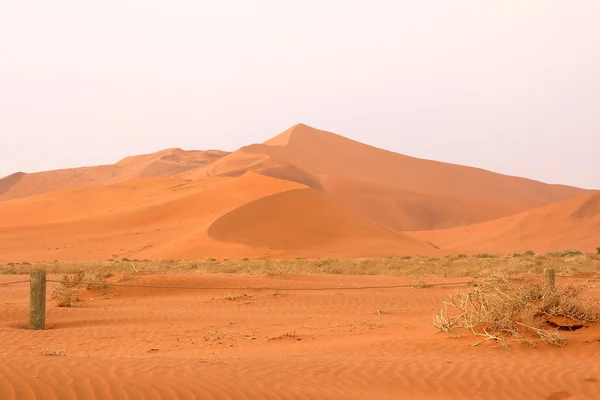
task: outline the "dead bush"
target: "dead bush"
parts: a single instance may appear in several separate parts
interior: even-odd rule
[[[444,301],[441,311],[433,316],[433,325],[439,330],[449,334],[456,329],[465,329],[477,336],[484,337],[475,346],[489,340],[506,343],[509,338],[535,346],[540,341],[556,346],[564,346],[566,341],[559,331],[579,329],[587,323],[596,323],[599,315],[592,309],[592,301],[582,296],[586,286],[569,285],[551,290],[545,287],[541,281],[517,284],[510,281],[505,276],[490,276],[470,291],[450,295],[450,301]]]
[[[72,276],[65,274],[62,279],[60,285],[51,292],[51,297],[56,303],[57,307],[72,307],[73,303],[80,300],[78,293],[78,288],[85,275],[83,271],[79,271]]]
[[[118,279],[118,282],[122,282],[129,281],[133,279],[133,274],[129,271],[125,271],[122,276]]]
[[[87,279],[88,283],[87,285],[87,289],[94,290],[98,292],[101,295],[105,294],[109,287],[108,283],[106,281],[105,274],[100,273],[96,273],[91,276]]]

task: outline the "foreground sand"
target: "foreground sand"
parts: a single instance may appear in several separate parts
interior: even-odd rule
[[[49,299],[47,317],[47,330],[34,332],[25,329],[28,309],[28,284],[0,286],[0,399],[73,399],[80,398],[159,399],[400,399],[600,399],[600,329],[596,326],[567,334],[569,344],[563,349],[543,345],[535,350],[520,344],[507,351],[490,342],[473,348],[474,337],[450,338],[438,333],[431,325],[431,317],[448,293],[455,289],[464,290],[466,286],[320,291],[294,291],[300,287],[352,287],[374,285],[408,284],[415,281],[410,277],[340,275],[282,275],[277,279],[256,275],[179,273],[164,275],[138,275],[123,284],[197,285],[211,287],[207,290],[114,288],[103,296],[92,290],[82,290],[82,301],[73,308],[59,308]],[[224,287],[276,286],[283,290],[229,290]],[[465,278],[428,278],[427,283],[464,281]],[[21,280],[27,276],[0,276],[0,283]],[[600,299],[600,291],[591,285],[588,294]]]

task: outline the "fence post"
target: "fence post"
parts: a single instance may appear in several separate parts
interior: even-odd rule
[[[46,292],[46,271],[44,270],[37,269],[31,271],[30,282],[30,307],[29,330],[43,330],[45,327]]]
[[[545,275],[546,287],[552,292],[554,292],[555,288],[555,270],[553,269],[545,269],[544,271]]]

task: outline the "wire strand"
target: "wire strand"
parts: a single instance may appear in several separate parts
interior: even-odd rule
[[[450,286],[472,284],[478,283],[474,280],[455,282],[411,284],[376,286],[357,286],[347,287],[343,286],[331,287],[303,288],[283,287],[218,287],[196,286],[153,285],[145,285],[123,284],[107,282],[97,282],[85,281],[75,282],[63,280],[56,280],[48,279],[47,282],[58,283],[65,283],[77,285],[98,285],[116,287],[145,288],[164,289],[179,289],[202,290],[265,290],[282,291],[286,290],[293,291],[318,291],[341,290],[355,290],[378,289],[409,288],[440,286]],[[555,275],[558,277],[563,278],[585,279],[592,280],[600,279],[600,275],[591,277],[581,276]],[[6,286],[16,284],[28,283],[31,280],[23,280],[12,282],[0,283],[0,286]],[[537,277],[521,277],[516,279],[539,278]]]
[[[4,283],[0,283],[0,286],[6,286],[16,284],[27,283],[31,281],[29,280],[25,280],[21,281],[9,282]]]
[[[106,282],[76,282],[61,280],[47,280],[47,282],[62,283],[66,283],[74,285],[85,285],[110,286],[119,287],[142,288],[173,289],[211,290],[262,290],[285,291],[316,291],[339,290],[383,289],[400,288],[414,287],[447,286],[469,284],[475,283],[475,281],[463,281],[459,282],[411,284],[397,285],[375,286],[335,287],[302,288],[284,287],[217,287],[195,286],[181,286],[159,285],[142,285],[122,284]]]

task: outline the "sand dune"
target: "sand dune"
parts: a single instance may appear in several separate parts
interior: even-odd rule
[[[48,193],[67,188],[112,184],[136,178],[158,177],[173,176],[188,170],[205,166],[228,154],[217,150],[205,151],[184,151],[180,149],[168,149],[155,153],[125,158],[114,165],[106,165],[58,170],[28,174],[24,173],[17,173],[4,178],[0,179],[0,201],[14,199]]]
[[[198,181],[169,178],[150,178],[133,180],[113,185],[67,189],[52,193],[9,201],[0,202],[0,262],[69,260],[76,261],[126,257],[144,259],[189,259],[263,257],[404,255],[408,253],[435,254],[438,250],[429,245],[339,207],[314,190],[295,182],[273,178],[250,172],[238,177],[213,177]]]
[[[237,178],[217,177],[198,182],[160,178],[142,179],[103,187],[67,189],[54,193],[10,201],[0,202],[0,262],[21,260],[36,261],[102,259],[113,257],[164,258],[205,258],[217,256],[226,257],[237,251],[242,257],[254,254],[262,254],[261,249],[248,249],[244,247],[215,242],[206,235],[207,228],[222,215],[250,201],[279,192],[304,187],[296,183],[249,173]]]
[[[373,251],[378,247],[382,255],[388,255],[393,248],[399,254],[432,253],[431,246],[413,239],[405,235],[350,211],[329,200],[326,196],[311,189],[296,189],[268,196],[246,204],[221,217],[212,224],[208,231],[209,236],[217,240],[273,249],[296,250],[302,249],[316,251],[326,255],[337,252],[352,254],[357,246]]]
[[[527,179],[502,175],[479,169],[414,158],[369,146],[334,134],[298,124],[266,142],[243,147],[233,152],[169,149],[155,153],[128,157],[115,164],[27,174],[17,173],[0,180],[0,262],[30,260],[83,260],[122,257],[160,259],[187,259],[263,257],[343,257],[448,254],[452,252],[511,252],[531,248],[540,250],[570,247],[582,250],[595,249],[600,243],[600,230],[596,224],[597,200],[589,191],[561,185],[550,185]]]
[[[337,203],[373,220],[399,231],[432,230],[469,225],[521,212],[524,208],[507,205],[487,203],[413,192],[367,183],[337,178],[324,177],[321,181],[328,197]]]
[[[590,194],[566,201],[515,215],[470,226],[444,230],[413,232],[412,236],[419,239],[430,241],[447,250],[470,253],[477,252],[485,252],[501,254],[531,250],[538,252],[546,252],[563,251],[568,249],[594,252],[596,248],[600,247],[600,192],[595,192]]]
[[[503,175],[480,169],[415,158],[387,151],[360,143],[335,134],[298,124],[277,137],[270,140],[261,145],[246,146],[244,152],[265,154],[294,165],[311,174],[341,178],[420,193],[516,207],[532,208],[553,203],[584,194],[585,190],[561,185],[551,185],[528,179]]]
[[[255,172],[263,175],[295,182],[303,184],[317,190],[323,190],[320,180],[317,177],[306,172],[294,165],[289,163],[264,154],[248,152],[243,148],[222,158],[205,168],[195,169],[181,174],[178,176],[188,179],[202,179],[207,177],[220,176],[239,176],[247,172]]]

